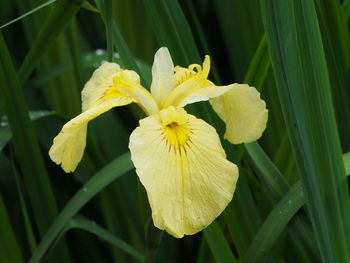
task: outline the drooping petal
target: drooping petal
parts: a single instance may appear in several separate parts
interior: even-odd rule
[[[95,70],[91,78],[85,85],[82,91],[82,112],[92,107],[105,93],[109,89],[113,86],[113,77],[121,70],[119,64],[106,62],[102,64],[99,68]]]
[[[142,87],[140,83],[140,79],[137,73],[133,71],[129,70],[124,70],[119,72],[115,77],[114,75],[113,81],[114,85],[120,93],[126,96],[133,98],[136,103],[142,108],[144,112],[148,115],[156,114],[158,112],[158,108],[157,104],[155,100],[150,93],[146,89]]]
[[[152,211],[152,216],[155,226],[166,231],[175,237],[194,234],[208,226],[223,210],[231,200],[234,192],[238,175],[237,166],[227,160],[218,136],[214,128],[202,120],[188,114],[181,108],[169,107],[156,115],[150,116],[140,121],[140,126],[133,131],[130,138],[129,147],[131,151],[131,156],[138,175],[147,192]]]
[[[108,62],[103,64],[97,69],[94,72],[90,80],[86,83],[82,92],[82,113],[64,125],[60,133],[55,138],[53,144],[50,149],[49,154],[52,160],[58,164],[60,164],[65,172],[73,172],[82,158],[86,143],[86,135],[88,122],[99,115],[107,111],[113,107],[122,106],[135,101],[133,98],[121,93],[113,83],[113,77],[120,75],[121,72],[123,72],[117,64]]]
[[[110,97],[115,97],[115,91],[121,96],[130,97],[149,115],[156,113],[159,110],[156,102],[149,92],[141,86],[138,74],[134,71],[121,69],[118,64],[106,62],[102,64],[99,68],[95,70],[90,80],[86,83],[82,92],[82,112],[92,107],[101,100],[102,96],[105,100],[108,93]]]
[[[260,138],[264,130],[265,130],[268,117],[268,111],[265,103],[260,97],[260,93],[255,88],[245,84],[233,84],[232,89],[222,96],[211,99],[210,102],[215,111],[226,124],[225,138],[234,144],[251,142]]]
[[[126,105],[131,103],[133,101],[129,98],[123,97],[115,97],[102,101],[100,104],[90,108],[74,118],[65,124],[60,132],[54,139],[53,144],[50,149],[49,152],[50,157],[55,163],[60,164],[65,172],[71,172],[75,170],[77,165],[81,161],[86,144],[86,135],[88,122],[103,113],[109,110],[114,107]]]
[[[160,107],[162,106],[166,98],[173,88],[173,80],[174,66],[169,51],[166,47],[162,47],[155,53],[154,60],[152,68],[152,77],[151,92]]]

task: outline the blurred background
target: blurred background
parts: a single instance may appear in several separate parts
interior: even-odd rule
[[[24,14],[19,21],[1,28],[0,62],[2,66],[0,111],[0,262],[103,262],[321,262],[348,262],[347,224],[343,223],[349,216],[347,186],[342,154],[350,150],[348,69],[350,64],[349,37],[347,23],[350,12],[349,1],[314,1],[224,0],[103,0],[90,1],[76,0],[1,0],[0,26]],[[259,90],[269,109],[268,127],[259,143],[233,146],[223,139],[222,143],[230,160],[239,165],[240,177],[233,200],[220,217],[202,233],[177,239],[164,233],[161,237],[149,222],[150,212],[144,190],[138,180],[128,154],[129,135],[144,115],[135,105],[113,109],[89,123],[88,141],[83,160],[73,174],[66,174],[48,158],[48,150],[63,124],[81,112],[81,90],[93,71],[110,57],[124,68],[135,70],[140,74],[143,86],[149,89],[154,52],[161,46],[168,46],[175,65],[187,66],[194,63],[201,64],[206,53],[211,56],[212,64],[210,78],[215,84],[247,83]],[[186,109],[212,124],[223,138],[224,125],[207,104],[200,102]],[[325,86],[318,85],[318,78]]]

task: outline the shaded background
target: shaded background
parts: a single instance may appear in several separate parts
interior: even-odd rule
[[[301,176],[311,210],[329,213],[323,230],[336,240],[339,229],[329,229],[325,226],[338,223],[329,219],[333,212],[327,208],[335,206],[333,196],[339,196],[339,211],[349,214],[347,189],[343,164],[326,166],[329,159],[337,164],[342,159],[339,148],[325,152],[321,142],[318,149],[325,161],[313,151],[317,146],[304,140],[299,146],[292,140],[303,128],[302,114],[316,120],[319,112],[318,96],[307,101],[292,96],[293,105],[302,105],[299,115],[286,105],[282,89],[306,92],[305,87],[316,90],[330,102],[330,128],[337,117],[338,130],[334,128],[334,145],[342,144],[342,152],[349,151],[350,141],[349,130],[350,120],[348,68],[350,64],[349,37],[347,23],[350,8],[348,0],[342,7],[340,1],[286,1],[285,4],[267,0],[225,0],[183,1],[161,0],[97,1],[93,2],[60,0],[2,29],[17,76],[2,56],[4,75],[19,80],[14,86],[22,85],[13,101],[1,94],[0,117],[0,219],[0,262],[20,262],[28,260],[49,227],[72,197],[88,180],[109,163],[128,151],[129,135],[144,115],[135,105],[111,110],[89,124],[88,142],[83,159],[75,173],[67,175],[50,160],[47,153],[53,139],[65,122],[80,113],[80,92],[94,69],[107,59],[107,44],[106,33],[113,38],[113,60],[126,68],[136,70],[141,76],[143,85],[148,88],[151,80],[150,69],[155,51],[161,46],[167,46],[176,65],[187,66],[193,63],[201,63],[206,53],[212,58],[211,78],[216,84],[247,83],[260,90],[269,110],[268,127],[258,144],[232,146],[223,139],[222,142],[229,159],[240,166],[240,177],[233,201],[211,227],[203,233],[181,239],[175,239],[165,233],[158,249],[157,262],[226,262],[240,260],[248,262],[318,262],[332,258],[332,252],[318,252],[326,238],[315,234],[318,224],[313,211],[310,218],[302,207],[305,201],[299,180]],[[66,226],[67,234],[62,230],[45,257],[51,262],[139,262],[135,253],[127,253],[127,247],[106,239],[105,232],[127,243],[142,254],[155,249],[144,240],[145,224],[150,214],[144,191],[132,169],[123,176],[98,193]],[[0,25],[46,2],[37,0],[15,1],[1,0]],[[223,138],[224,125],[205,102],[187,108],[193,113],[214,125]],[[315,50],[320,50],[320,61],[328,86],[323,90],[315,85],[319,70],[311,71],[315,54],[305,48],[316,42]],[[285,73],[287,81],[283,82],[282,73],[277,70],[299,56],[295,69],[300,69],[300,74]],[[316,127],[318,122],[312,128],[304,127],[313,136],[323,140],[324,133]],[[12,104],[12,122],[29,111],[30,123],[20,117],[14,130],[9,113]],[[346,252],[348,243],[341,240],[333,244]],[[319,207],[312,200],[315,192],[322,193]],[[309,156],[316,156],[307,168],[301,160]],[[269,21],[274,17],[284,22],[274,28]],[[335,181],[327,181],[328,168],[334,172]],[[328,193],[327,185],[334,183],[334,193]],[[18,97],[23,97],[27,105],[24,109],[17,105],[24,105]],[[308,28],[320,34],[309,37]],[[33,49],[37,50],[34,56],[25,58]],[[38,40],[45,30],[52,33]],[[290,119],[288,113],[292,111],[297,121]],[[297,42],[295,49],[284,50],[293,44]],[[313,186],[311,180],[321,180]],[[113,10],[110,18],[107,10]],[[328,119],[321,114],[327,125]],[[330,156],[339,156],[334,161]],[[271,54],[272,68],[268,48]]]

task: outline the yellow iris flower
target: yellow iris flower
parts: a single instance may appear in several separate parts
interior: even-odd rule
[[[55,138],[49,154],[54,162],[61,165],[65,172],[73,172],[82,158],[86,142],[87,125],[89,121],[112,108],[136,102],[148,116],[141,120],[138,127],[131,133],[129,145],[132,160],[136,168],[136,172],[147,193],[151,208],[154,225],[178,238],[199,232],[211,223],[224,209],[232,199],[238,177],[238,169],[236,165],[228,161],[215,129],[204,121],[186,112],[184,106],[191,103],[209,100],[214,110],[226,124],[225,138],[236,144],[257,140],[265,129],[268,116],[265,103],[256,89],[244,84],[233,84],[226,86],[216,86],[207,79],[210,68],[210,57],[206,56],[202,66],[195,64],[186,68],[174,67],[168,48],[162,47],[156,52],[152,69],[153,78],[150,92],[141,86],[139,76],[133,71],[121,69],[116,63],[104,63],[96,70],[82,91],[82,113],[64,125],[61,131]]]

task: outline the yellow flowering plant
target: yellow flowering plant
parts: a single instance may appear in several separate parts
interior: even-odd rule
[[[104,63],[96,70],[82,91],[82,113],[65,124],[60,132],[55,138],[49,154],[54,162],[61,165],[65,172],[73,172],[82,158],[86,142],[87,125],[89,121],[114,107],[123,106],[134,102],[141,107],[147,116],[139,122],[139,126],[131,133],[129,145],[132,160],[139,178],[146,190],[152,211],[152,218],[155,226],[178,238],[196,233],[202,230],[218,217],[232,199],[238,177],[238,169],[236,165],[227,160],[218,135],[213,127],[204,121],[186,112],[184,108],[187,104],[208,100],[215,111],[226,124],[225,138],[234,144],[250,142],[259,139],[266,127],[268,115],[265,103],[256,89],[245,84],[233,84],[225,86],[215,86],[208,78],[210,67],[210,57],[206,56],[202,66],[194,64],[186,68],[174,67],[168,48],[162,47],[156,52],[152,69],[152,80],[150,92],[141,86],[138,74],[134,71],[122,69],[116,63]]]

